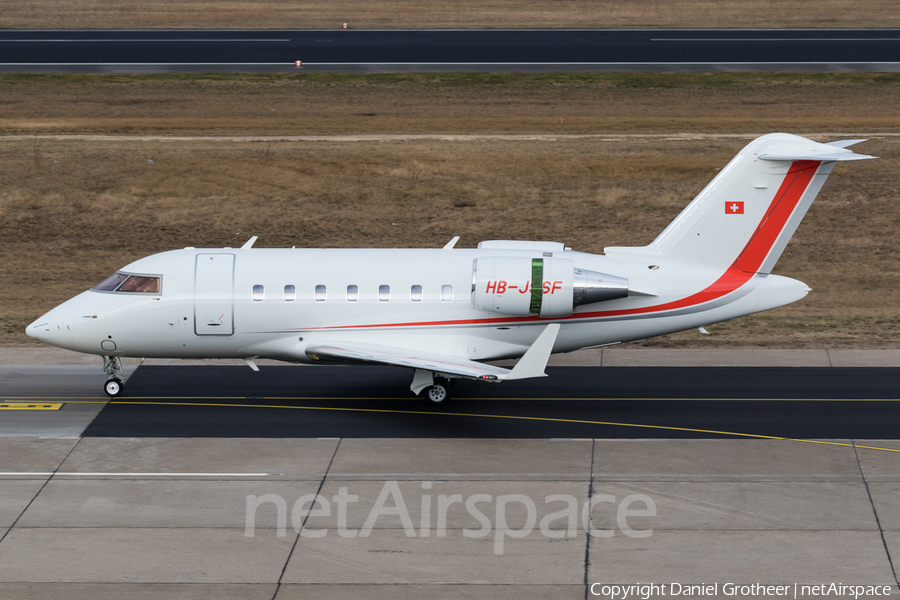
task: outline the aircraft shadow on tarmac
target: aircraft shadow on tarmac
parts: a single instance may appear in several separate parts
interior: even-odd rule
[[[410,373],[405,369],[371,366],[262,367],[258,374],[242,366],[143,366],[129,380],[124,394],[105,407],[85,432],[84,436],[198,437],[517,438],[718,438],[741,434],[796,438],[835,438],[900,439],[900,417],[896,411],[900,368],[761,368],[549,367],[547,379],[491,384],[462,380],[455,384],[453,400],[434,408],[408,391]]]

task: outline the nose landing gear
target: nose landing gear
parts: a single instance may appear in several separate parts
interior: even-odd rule
[[[111,379],[106,382],[104,389],[106,394],[111,398],[118,396],[122,391],[124,387],[124,383],[118,379]]]
[[[104,387],[105,394],[111,398],[114,398],[121,394],[124,389],[124,370],[118,357],[113,357],[103,356],[103,369],[109,377]]]

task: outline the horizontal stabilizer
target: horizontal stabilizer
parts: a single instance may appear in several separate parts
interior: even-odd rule
[[[846,148],[853,145],[867,141],[867,139],[853,139],[849,140],[839,140],[831,142],[827,142],[826,145],[842,148]]]
[[[761,160],[770,161],[794,161],[803,160],[824,162],[871,159],[877,157],[861,154],[845,149],[850,146],[867,140],[841,140],[829,143],[818,143],[794,136],[783,138],[775,137],[772,143],[761,149],[758,155]]]
[[[854,153],[849,151],[844,152],[824,153],[792,153],[782,154],[774,153],[764,154],[759,156],[760,160],[773,161],[787,161],[804,160],[826,162],[835,161],[856,160],[860,160],[878,158],[873,156]]]

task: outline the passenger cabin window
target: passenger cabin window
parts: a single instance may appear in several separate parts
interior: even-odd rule
[[[421,285],[414,285],[411,287],[410,296],[412,302],[418,302],[422,301],[423,293]]]
[[[453,299],[453,291],[451,285],[443,285],[441,289],[441,300],[444,302],[451,302]]]
[[[390,286],[386,285],[379,285],[379,292],[378,299],[382,302],[386,302],[390,300]]]
[[[346,298],[348,302],[356,302],[359,296],[358,287],[357,285],[347,285]]]
[[[255,302],[262,302],[264,299],[264,287],[261,285],[254,285],[252,289],[252,300]]]
[[[103,280],[91,289],[99,291],[131,293],[141,293],[156,294],[160,293],[160,276],[154,276],[132,275],[125,273],[117,272]]]
[[[315,300],[318,302],[324,302],[326,299],[326,285],[317,285],[315,289]]]
[[[286,285],[284,288],[284,301],[291,302],[295,301],[296,297],[296,289],[294,285]]]

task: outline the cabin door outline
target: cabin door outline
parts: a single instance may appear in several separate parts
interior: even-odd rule
[[[234,299],[235,255],[231,253],[204,253],[196,255],[194,285],[194,333],[199,336],[215,335],[220,336],[232,336],[234,332]]]

